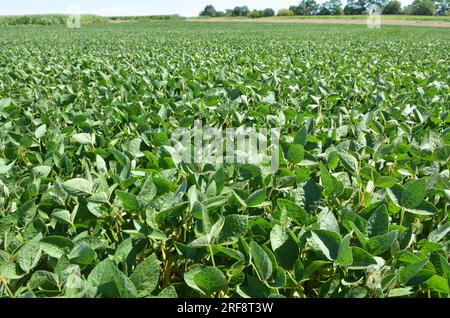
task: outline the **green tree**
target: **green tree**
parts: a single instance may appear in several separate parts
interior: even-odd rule
[[[319,11],[319,6],[315,0],[302,0],[299,4],[298,6],[291,6],[289,9],[293,11],[295,15],[313,15],[318,13]]]
[[[348,0],[347,3],[347,4],[344,8],[344,13],[347,15],[357,15],[361,14],[365,11],[367,3],[367,1],[365,0]]]
[[[213,17],[217,16],[217,12],[213,5],[208,5],[202,10],[199,15],[202,16],[208,16]]]
[[[342,15],[343,13],[342,6],[342,2],[339,0],[331,0],[324,3],[320,6],[319,13],[321,15]]]
[[[436,10],[435,3],[431,0],[414,0],[412,4],[412,13],[413,15],[417,15],[430,16],[435,14]]]
[[[293,10],[285,8],[286,9],[280,9],[277,14],[279,16],[293,16],[294,14]]]
[[[406,5],[408,6],[404,6],[401,11],[401,14],[404,15],[412,15],[412,6],[410,5]]]
[[[382,14],[393,14],[391,15],[400,14],[401,12],[401,4],[399,1],[395,0],[392,0],[388,3],[387,3],[383,10]]]
[[[388,0],[348,0],[347,4],[344,9],[344,13],[347,15],[358,15],[367,13],[367,9],[371,4],[375,4],[379,6],[382,10],[387,4]]]
[[[237,16],[244,16],[244,17],[248,15],[250,11],[248,7],[247,6],[243,6],[241,7],[237,6],[233,9],[233,13],[232,15],[236,17]]]
[[[261,11],[257,10],[253,10],[249,12],[247,16],[251,18],[260,18],[261,16]]]
[[[436,14],[439,15],[448,15],[450,12],[450,0],[434,0],[434,2],[436,9]]]
[[[267,8],[262,11],[262,16],[265,17],[270,17],[275,15],[275,11],[271,8]]]

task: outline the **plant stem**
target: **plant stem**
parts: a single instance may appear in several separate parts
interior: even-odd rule
[[[14,295],[11,290],[10,290],[8,285],[6,281],[2,275],[0,273],[0,282],[5,288],[5,289],[10,297],[13,298],[14,298]]]
[[[400,221],[400,226],[403,226],[403,222],[405,213],[405,209],[403,208],[401,208]]]
[[[210,253],[212,264],[214,268],[216,267],[213,253],[212,248],[212,247],[213,246],[209,245],[208,246]]]

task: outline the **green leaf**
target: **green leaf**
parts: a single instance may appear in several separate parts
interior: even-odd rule
[[[369,237],[381,235],[387,233],[389,226],[389,217],[388,212],[385,205],[382,205],[374,211],[371,215],[368,220],[367,233]]]
[[[37,208],[33,202],[29,201],[20,205],[16,212],[18,224],[22,227],[25,227],[32,222],[36,214]]]
[[[303,145],[299,144],[294,144],[289,148],[286,159],[290,162],[294,164],[297,164],[301,162],[304,158],[305,153]]]
[[[138,265],[133,273],[130,278],[134,284],[137,290],[139,297],[146,297],[157,287],[160,275],[160,263],[157,258],[155,254],[153,254]]]
[[[10,106],[12,102],[12,99],[10,98],[4,98],[0,99],[0,109],[5,108]]]
[[[410,213],[418,215],[422,215],[429,216],[437,214],[438,212],[437,208],[432,204],[430,202],[424,201],[423,202],[413,209],[407,208],[405,210]]]
[[[324,185],[325,194],[328,195],[334,193],[335,189],[334,183],[332,178],[328,171],[328,170],[321,162],[320,164],[320,171],[322,183],[323,187]]]
[[[203,267],[194,277],[194,282],[198,287],[204,294],[209,295],[219,291],[225,287],[226,281],[225,277],[221,271],[215,268],[211,267]]]
[[[250,253],[252,258],[252,262],[255,267],[255,268],[263,280],[267,280],[271,277],[273,269],[271,260],[262,247],[257,244],[256,242],[252,241],[249,246],[250,248]]]
[[[292,270],[293,267],[298,258],[299,248],[295,240],[291,235],[289,230],[278,225],[274,225],[270,233],[271,247],[279,262],[280,266],[287,270]]]
[[[96,252],[90,247],[86,245],[82,244],[78,244],[73,248],[68,256],[71,262],[72,263],[82,265],[87,265],[91,264],[94,260],[96,256]]]
[[[400,208],[401,206],[401,200],[404,190],[403,186],[399,184],[396,184],[390,188],[387,188],[386,191],[390,199],[395,206]]]
[[[80,197],[84,196],[91,195],[93,191],[94,185],[91,181],[81,178],[77,178],[66,181],[62,185],[63,189],[69,194],[76,197]]]
[[[306,278],[308,278],[314,273],[320,269],[324,266],[328,264],[330,264],[332,263],[328,261],[316,260],[318,261],[314,261],[307,266],[306,268],[303,276]]]
[[[348,153],[338,152],[338,155],[341,163],[345,169],[354,174],[356,174],[356,172],[358,169],[358,162],[356,158]]]
[[[326,208],[322,210],[318,216],[319,229],[323,230],[327,230],[332,231],[339,233],[340,231],[338,222],[335,216],[332,211],[331,211],[327,208]]]
[[[46,124],[44,124],[40,126],[36,129],[34,134],[37,139],[40,139],[41,138],[46,134],[47,128]]]
[[[88,276],[87,283],[97,297],[110,298],[114,297],[129,298],[137,298],[137,292],[136,288],[129,278],[124,275],[112,262],[111,260],[107,258],[98,264],[95,267]]]
[[[96,166],[99,171],[107,172],[107,166],[105,161],[101,156],[97,155],[96,156]]]
[[[65,237],[61,236],[49,236],[44,238],[40,241],[40,245],[43,251],[48,255],[55,258],[59,259],[63,254],[68,254],[73,247],[74,246],[73,242],[69,239]]]
[[[266,190],[264,189],[260,189],[256,191],[252,193],[251,193],[245,201],[246,205],[249,207],[259,207],[263,203],[266,198]]]
[[[35,177],[36,178],[47,178],[50,173],[52,168],[49,166],[37,166],[32,169],[33,174]]]
[[[308,136],[308,133],[306,127],[302,127],[296,134],[294,137],[294,144],[305,145],[306,145]]]
[[[233,214],[231,215],[227,215],[225,218],[224,224],[219,236],[218,240],[220,244],[229,244],[236,243],[239,237],[244,237],[248,230],[248,216],[244,215]]]
[[[414,293],[414,292],[411,287],[406,287],[408,288],[395,288],[389,291],[387,297],[391,298],[396,297],[401,297],[408,296]]]
[[[350,246],[350,241],[351,237],[348,233],[342,240],[342,241],[339,248],[337,259],[336,261],[341,265],[345,267],[348,266],[352,265],[353,261],[353,255],[352,250]]]
[[[425,198],[426,194],[427,183],[425,179],[416,180],[411,182],[406,185],[405,189],[402,194],[401,201],[401,205],[406,208],[413,209],[420,205]]]
[[[448,284],[448,280],[442,277],[437,275],[433,275],[432,277],[428,279],[425,283],[429,288],[435,292],[440,293],[449,294],[450,292],[449,286]]]
[[[425,258],[417,262],[411,264],[399,270],[397,278],[399,283],[405,285],[409,286],[418,285],[424,282],[433,276],[435,274],[431,271],[427,270],[422,271],[429,261],[429,260]]]
[[[233,194],[234,196],[237,200],[243,207],[247,207],[246,198],[247,198],[247,194],[241,189],[233,189]]]
[[[369,268],[369,267],[377,264],[376,260],[368,253],[364,250],[361,248],[353,246],[352,248],[353,260],[353,264],[347,268],[357,270],[361,269],[365,269]]]
[[[372,237],[369,239],[366,245],[367,250],[373,255],[379,255],[385,252],[390,250],[398,234],[398,231],[391,231],[391,232],[378,236]]]
[[[440,241],[444,238],[446,237],[446,236],[450,231],[450,222],[445,222],[447,223],[439,225],[436,229],[435,229],[431,232],[430,232],[428,236],[428,240],[431,242],[436,242],[436,243]]]
[[[318,253],[326,257],[328,260],[333,261],[337,259],[339,250],[341,243],[341,238],[339,234],[333,231],[325,230],[315,230],[309,232],[306,237],[308,244],[314,252]]]
[[[389,188],[395,185],[398,181],[396,178],[386,176],[382,176],[381,178],[376,181],[375,186],[381,188]]]
[[[195,246],[185,245],[181,243],[177,242],[174,242],[175,247],[179,255],[183,256],[183,258],[190,259],[197,261],[198,261],[205,257],[208,253],[207,248],[204,246]]]
[[[21,269],[27,273],[31,271],[38,263],[41,257],[42,249],[40,245],[40,241],[43,237],[41,233],[40,233],[31,240],[27,242],[21,247],[17,253],[17,261]]]
[[[143,186],[138,196],[139,201],[140,201],[145,205],[146,205],[150,204],[157,194],[157,188],[153,181],[153,180],[152,176],[148,177]]]
[[[210,295],[223,289],[226,285],[226,279],[222,272],[215,268],[198,264],[195,264],[190,267],[187,270],[184,274],[184,279],[187,285],[197,291],[204,295]]]
[[[178,298],[178,296],[176,290],[173,286],[169,286],[165,288],[154,298],[164,298],[169,299]]]
[[[78,142],[78,143],[83,145],[88,144],[93,144],[94,142],[94,140],[90,134],[84,133],[77,133],[79,134],[74,134],[72,137],[74,141]]]
[[[300,226],[304,225],[309,217],[309,214],[301,207],[294,202],[286,199],[278,199],[277,202],[277,206],[281,209],[285,208],[288,214],[289,218],[291,218],[296,224]]]
[[[116,195],[123,209],[128,212],[133,213],[139,213],[140,211],[140,207],[138,199],[135,195],[126,192],[120,191],[116,191]]]
[[[297,259],[294,266],[294,274],[295,278],[297,281],[298,282],[302,281],[304,277],[304,266],[300,259]]]
[[[71,219],[71,215],[69,211],[65,210],[56,210],[51,214],[51,218],[63,224],[70,224],[72,223]]]
[[[1,162],[0,163],[0,175],[5,174],[6,174],[11,170],[14,165],[14,162],[12,162],[8,165],[4,164]]]

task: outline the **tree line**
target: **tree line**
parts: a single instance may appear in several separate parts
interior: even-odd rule
[[[199,16],[218,17],[248,17],[253,18],[277,16],[294,16],[317,15],[360,15],[367,14],[369,6],[375,4],[380,8],[382,14],[387,14],[396,15],[400,14],[407,15],[445,15],[450,16],[450,0],[414,0],[412,4],[402,7],[400,1],[396,0],[348,0],[346,5],[343,7],[341,0],[329,0],[319,5],[315,0],[301,0],[300,4],[291,6],[289,8],[281,9],[276,13],[272,8],[267,8],[263,10],[252,10],[247,6],[237,6],[232,9],[227,9],[224,11],[217,11],[213,5],[208,5],[200,12]]]
[[[34,15],[12,16],[0,16],[0,26],[21,25],[55,25],[66,24],[69,15],[65,14],[46,14],[41,15]],[[93,15],[81,15],[81,24],[105,23],[110,21],[110,19],[106,17],[99,16]]]

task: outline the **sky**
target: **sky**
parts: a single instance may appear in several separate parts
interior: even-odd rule
[[[182,16],[197,16],[200,11],[208,4],[214,5],[217,10],[223,10],[237,6],[247,5],[250,9],[262,9],[270,7],[276,10],[297,4],[300,0],[194,0],[0,0],[0,16],[5,15],[41,14],[52,13],[73,13],[79,8],[80,13],[108,16],[147,15],[178,14]],[[413,0],[400,0],[403,5],[410,4]],[[316,0],[320,3],[325,2],[325,0]],[[341,0],[344,4],[346,0]]]

